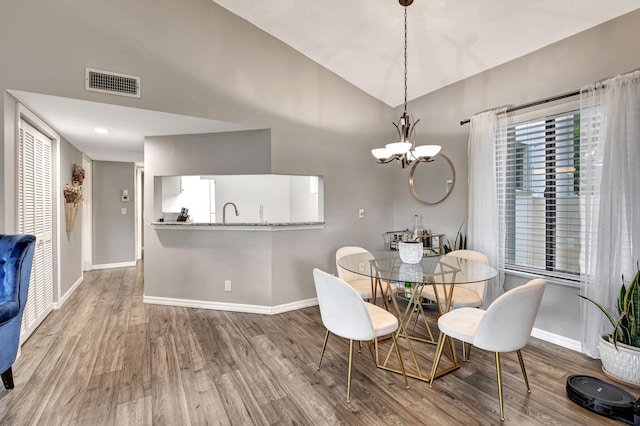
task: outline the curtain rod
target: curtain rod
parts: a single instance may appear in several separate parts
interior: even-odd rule
[[[581,90],[577,90],[571,92],[540,100],[512,107],[507,109],[506,112],[511,112],[532,107],[559,100],[579,95]],[[461,126],[470,122],[470,118],[459,121]]]

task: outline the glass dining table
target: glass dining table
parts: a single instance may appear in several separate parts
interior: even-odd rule
[[[397,251],[381,251],[360,253],[344,256],[337,261],[338,266],[352,273],[370,278],[374,304],[379,300],[385,309],[394,311],[400,321],[397,336],[407,343],[403,349],[403,359],[407,350],[411,359],[404,362],[405,366],[410,365],[407,372],[408,376],[425,381],[431,381],[431,367],[427,372],[420,368],[421,353],[416,354],[413,343],[434,345],[438,342],[434,337],[425,314],[424,301],[421,296],[424,286],[432,285],[435,296],[435,307],[440,315],[449,311],[455,285],[487,281],[495,277],[497,273],[496,269],[482,263],[450,256],[424,256],[418,264],[410,264],[402,262]],[[451,362],[433,375],[434,379],[455,370],[461,366],[457,359],[454,339],[449,338],[444,353]],[[378,367],[398,373],[401,371],[392,365],[391,346],[386,352],[386,356],[380,356],[377,341],[372,349]],[[421,333],[416,333],[416,325],[421,316],[424,326]]]

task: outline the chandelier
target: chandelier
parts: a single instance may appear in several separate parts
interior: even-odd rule
[[[429,145],[415,146],[415,127],[420,120],[420,118],[412,123],[412,118],[407,112],[407,7],[413,3],[413,0],[399,0],[400,5],[404,7],[404,112],[397,123],[393,123],[396,128],[398,140],[388,144],[383,148],[378,148],[371,150],[372,155],[376,158],[377,162],[382,164],[397,160],[403,169],[417,161],[424,162],[433,161],[433,159],[439,152],[441,148],[439,145]]]

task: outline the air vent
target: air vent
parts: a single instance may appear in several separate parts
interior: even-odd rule
[[[90,91],[132,97],[140,98],[140,77],[132,76],[86,68],[85,75],[85,90]]]

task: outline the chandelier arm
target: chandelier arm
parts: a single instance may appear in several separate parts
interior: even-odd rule
[[[377,159],[376,162],[380,164],[386,164],[394,160],[394,159],[398,159],[394,156],[392,156],[386,159]]]
[[[402,138],[402,133],[400,128],[397,124],[393,122],[394,127],[396,127],[397,132],[398,136],[398,140],[401,140]]]
[[[420,122],[420,118],[413,123],[413,124],[411,128],[410,135],[410,139],[412,142],[414,149],[415,147],[415,131],[416,125]]]

